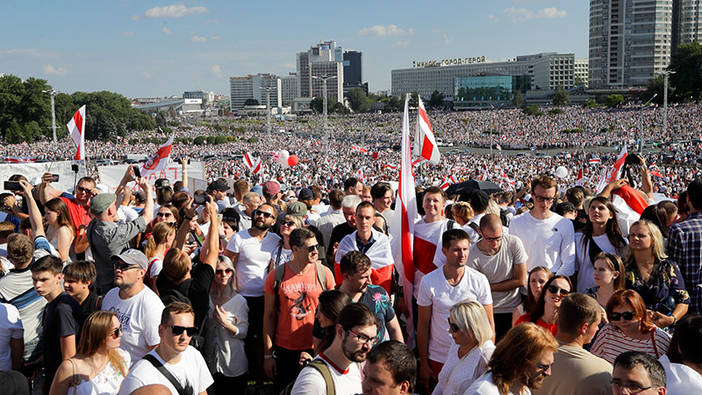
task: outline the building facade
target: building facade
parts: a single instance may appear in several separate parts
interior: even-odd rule
[[[282,106],[287,107],[292,105],[295,98],[298,97],[297,88],[297,77],[296,73],[292,72],[287,76],[281,77],[281,96]]]
[[[415,67],[391,70],[391,85],[392,95],[403,95],[409,93],[416,92],[425,97],[431,96],[432,92],[437,91],[447,96],[454,96],[455,79],[473,76],[490,75],[519,76],[526,75],[531,77],[531,89],[546,90],[552,90],[560,86],[567,89],[572,87],[574,82],[574,54],[540,53],[541,54],[519,56],[512,60],[497,62],[488,62],[484,58],[472,58],[468,63],[459,59],[436,62],[415,62]]]
[[[589,59],[575,59],[574,68],[574,86],[583,85],[588,88],[589,75],[588,71],[589,67]]]
[[[270,107],[282,107],[282,95],[281,78],[271,74],[260,74],[238,77],[230,77],[230,110],[235,111],[243,108],[247,100],[255,100],[261,105],[266,105],[270,97]]]
[[[344,79],[343,89],[344,87],[344,94],[355,88],[359,88],[364,89],[365,93],[368,94],[366,83],[365,87],[362,81],[362,53],[359,51],[345,51],[343,55]]]
[[[702,33],[700,30],[702,19],[702,5],[700,0],[673,0],[673,16],[672,27],[673,31],[672,44],[672,51],[674,52],[678,45],[693,42],[699,42],[702,37]]]
[[[485,108],[509,103],[514,99],[514,95],[517,91],[525,95],[532,85],[532,79],[530,75],[514,76],[506,76],[494,75],[492,76],[480,76],[456,78],[454,86],[454,109],[471,108]]]
[[[672,40],[673,0],[590,0],[589,40],[589,87],[600,89],[616,89],[632,87],[645,87],[651,79],[663,72],[670,62]]]
[[[323,79],[327,80],[327,94],[329,99],[341,100],[343,96],[344,73],[343,58],[343,49],[333,41],[325,41],[313,46],[307,52],[301,52],[296,55],[297,74],[297,91],[298,97],[313,98],[323,96]]]

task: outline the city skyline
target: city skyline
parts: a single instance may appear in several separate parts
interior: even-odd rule
[[[295,54],[325,40],[334,40],[346,50],[363,52],[363,81],[368,81],[371,91],[390,90],[392,69],[411,67],[411,62],[452,58],[486,56],[489,61],[499,61],[526,54],[544,52],[574,53],[577,58],[586,58],[588,50],[588,2],[544,0],[499,0],[491,2],[442,2],[440,7],[416,1],[378,3],[362,1],[353,6],[311,0],[304,3],[248,3],[236,6],[224,1],[145,2],[116,0],[101,2],[68,1],[61,3],[30,1],[12,1],[4,5],[4,20],[0,32],[6,38],[0,46],[0,73],[47,79],[54,88],[63,92],[109,90],[131,97],[181,95],[183,91],[203,89],[227,95],[229,87],[229,77],[260,73],[271,73],[283,76],[295,69]]]

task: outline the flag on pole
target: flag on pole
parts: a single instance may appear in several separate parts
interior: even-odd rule
[[[408,108],[409,96],[406,96],[402,128],[401,155],[401,161],[400,174],[397,197],[396,196],[394,217],[391,223],[390,233],[392,237],[392,251],[395,264],[400,277],[400,281],[404,288],[404,295],[405,303],[409,312],[407,323],[410,336],[407,343],[411,347],[414,343],[414,333],[412,313],[412,300],[415,271],[413,256],[414,224],[418,218],[415,191],[415,184],[412,170],[411,149]]]
[[[84,142],[85,132],[86,106],[82,105],[67,124],[68,131],[77,149],[74,159],[77,160],[85,160],[85,146]]]
[[[607,180],[608,183],[612,182],[620,178],[621,170],[627,156],[627,147],[625,144],[622,150],[616,160],[612,168]]]
[[[583,176],[583,171],[581,167],[578,172],[577,178],[575,184],[575,185],[582,186],[584,181]]]
[[[418,112],[414,145],[414,154],[421,157],[435,165],[439,163],[440,155],[436,141],[425,109],[421,97],[418,97]]]
[[[262,167],[262,161],[259,159],[253,157],[247,152],[244,153],[243,161],[245,166],[255,174],[257,174],[261,171]]]
[[[163,145],[159,146],[157,150],[144,164],[141,169],[141,173],[142,177],[147,177],[155,173],[158,173],[166,169],[168,165],[170,159],[170,155],[172,148],[174,136],[172,135]]]

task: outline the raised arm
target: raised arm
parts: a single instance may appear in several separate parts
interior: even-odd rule
[[[173,247],[175,248],[182,249],[184,245],[191,228],[191,223],[195,221],[196,215],[196,211],[192,204],[193,200],[191,197],[188,202],[182,211],[181,217],[181,223],[177,231],[176,236]]]
[[[184,188],[188,188],[188,187],[187,164],[189,160],[187,156],[181,159],[182,171],[182,180],[183,186]]]
[[[28,182],[24,180],[19,181],[23,189],[23,194],[24,198],[27,202],[29,214],[30,223],[32,228],[33,235],[36,239],[37,236],[45,236],[45,232],[44,228],[41,214],[36,203],[32,194],[32,186]]]
[[[215,202],[210,198],[206,203],[206,204],[204,209],[208,211],[210,220],[208,233],[201,251],[200,261],[211,266],[215,271],[219,250],[218,212],[218,208]]]
[[[147,179],[145,178],[139,178],[138,183],[144,192],[145,194],[145,203],[144,208],[141,214],[144,220],[147,225],[153,220],[154,212],[154,204],[152,196],[152,188]]]
[[[44,204],[48,201],[52,199],[60,196],[62,192],[52,187],[50,184],[52,182],[53,176],[51,173],[44,173],[42,176],[42,182],[39,187],[39,198],[41,203]]]

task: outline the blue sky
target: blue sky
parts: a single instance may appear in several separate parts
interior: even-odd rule
[[[263,72],[285,75],[295,69],[295,54],[322,40],[334,40],[343,48],[363,51],[363,79],[369,82],[371,91],[390,89],[390,70],[411,66],[411,60],[432,60],[463,57],[485,56],[490,60],[502,60],[524,54],[557,51],[587,57],[588,23],[588,1],[560,0],[367,1],[363,0],[331,1],[302,0],[230,1],[72,0],[3,0],[0,21],[0,73],[46,78],[53,87],[63,92],[110,90],[132,97],[181,95],[184,90],[209,90],[222,94],[228,94],[228,77]]]

